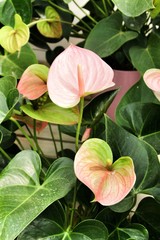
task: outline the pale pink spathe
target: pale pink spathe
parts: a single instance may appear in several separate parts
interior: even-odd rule
[[[153,90],[154,93],[158,100],[160,100],[160,69],[150,69],[146,71],[143,77],[146,84],[151,90]]]
[[[113,163],[112,162],[112,154],[108,153],[108,147],[107,143],[100,139],[92,138],[85,141],[82,145],[78,151],[75,156],[74,163],[74,169],[76,177],[88,187],[94,193],[95,197],[94,201],[96,201],[105,206],[113,205],[119,202],[124,199],[134,186],[136,180],[136,176],[134,170],[133,160],[129,157],[122,157]]]
[[[70,45],[67,49],[62,52],[53,62],[50,68],[47,83],[49,96],[53,102],[61,107],[67,108],[75,106],[79,103],[81,97],[101,91],[110,87],[114,86],[113,79],[113,71],[110,66],[101,59],[98,55],[91,51],[83,48],[77,47],[79,46]]]

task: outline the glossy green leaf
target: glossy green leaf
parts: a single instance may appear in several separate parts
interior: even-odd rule
[[[51,240],[55,240],[53,239],[60,240],[64,239],[67,240],[82,240],[80,239],[88,240],[92,240],[103,239],[107,240],[108,238],[108,231],[104,224],[101,222],[97,220],[89,220],[83,221],[74,228],[73,231],[69,231],[66,229],[64,229],[59,225],[55,222],[51,220],[43,218],[39,218],[33,222],[33,225],[31,222],[31,225],[25,229],[23,233],[18,237],[18,240],[41,239],[47,239],[47,237]]]
[[[16,12],[16,11],[13,4],[12,0],[1,0],[0,3],[0,19],[1,23],[5,25],[14,26],[14,16]]]
[[[160,68],[160,51],[159,47],[160,43],[160,39],[157,35],[151,34],[147,44],[147,46],[145,46],[137,45],[130,48],[129,55],[130,55],[133,66],[141,73],[144,74],[144,73],[147,69],[154,68]]]
[[[21,106],[22,111],[26,114],[34,119],[42,121],[44,121],[57,124],[68,125],[72,125],[78,123],[79,113],[77,106],[72,108],[62,108],[58,106],[51,102],[49,102],[39,108],[40,109],[35,110],[32,105],[29,104]]]
[[[130,88],[128,92],[124,95],[117,107],[116,112],[116,122],[121,125],[122,125],[121,122],[125,122],[125,119],[121,117],[120,111],[121,113],[121,108],[125,107],[129,104],[134,102],[149,103],[147,102],[154,103],[158,104],[159,102],[156,98],[152,91],[146,86],[143,79],[139,80],[134,86]]]
[[[142,78],[138,83],[133,86],[124,96],[118,106],[116,110],[116,119],[117,123],[138,137],[144,140],[150,144],[155,148],[158,153],[160,152],[160,126],[159,121],[160,123],[159,114],[156,113],[159,112],[160,108],[159,102],[155,97],[152,91],[147,87],[146,86]]]
[[[17,0],[2,0],[0,3],[0,21],[5,25],[13,26],[14,24],[14,17],[15,13],[17,13],[21,16],[23,20],[26,24],[30,22],[31,20],[32,9],[31,5],[31,1],[29,0],[25,0],[21,1]]]
[[[17,89],[14,89],[10,91],[6,99],[5,95],[1,92],[0,93],[0,123],[1,123],[6,120],[10,118],[12,113],[12,111],[17,103],[18,103],[19,98],[19,94]]]
[[[160,204],[156,202],[153,198],[149,197],[145,197],[139,204],[138,207],[135,212],[135,214],[133,218],[133,222],[136,221],[141,222],[146,225],[146,224],[148,225],[157,232],[159,232],[160,234],[160,226],[159,222],[160,216]]]
[[[123,44],[137,37],[138,36],[136,32],[132,31],[123,31],[122,28],[122,16],[118,11],[110,16],[99,21],[96,25],[91,31],[86,40],[85,47],[93,51],[99,55],[101,57],[106,57],[110,55],[120,48]]]
[[[83,116],[82,124],[84,125],[88,125],[92,127],[93,126],[101,119],[104,113],[106,113],[107,110],[117,93],[117,91],[116,90],[112,90],[114,91],[105,92],[101,94],[98,95],[94,98],[84,107]]]
[[[73,230],[73,236],[77,234],[75,233],[81,233],[83,237],[87,236],[89,240],[105,239],[106,240],[108,239],[108,231],[104,224],[101,222],[97,220],[91,219],[93,220],[87,220],[83,221],[76,226]],[[79,239],[81,238],[76,238],[72,237],[72,233],[71,235],[72,239]],[[83,239],[82,237],[81,239]]]
[[[33,1],[29,0],[25,0],[21,1],[17,0],[12,0],[14,7],[17,13],[22,17],[24,23],[25,22],[27,24],[31,22],[32,18],[32,6],[31,2]]]
[[[53,202],[63,197],[70,191],[73,186],[75,182],[75,178],[73,170],[73,161],[67,158],[60,158],[55,161],[51,166],[42,184],[40,184],[39,176],[41,171],[41,162],[38,154],[30,150],[25,150],[18,153],[1,173],[0,178],[0,236],[1,240],[9,240],[13,239],[32,221],[46,208]]]
[[[109,232],[111,232],[118,226],[125,221],[126,217],[127,217],[129,212],[127,211],[122,213],[118,213],[112,210],[111,207],[106,207],[103,209],[97,214],[96,219],[104,223],[107,228]]]
[[[127,27],[128,28],[132,30],[140,32],[141,28],[143,27],[146,21],[147,16],[146,13],[143,14],[137,17],[129,17],[125,15],[123,15],[123,19],[125,23],[125,24]]]
[[[6,98],[4,94],[1,92],[0,93],[0,123],[4,120],[9,110],[7,104]]]
[[[110,235],[109,240],[138,240],[136,239],[141,240],[149,240],[149,235],[147,230],[143,225],[137,224],[131,224],[131,225],[125,228],[120,228],[120,227],[115,230],[117,231],[115,231]]]
[[[11,75],[19,79],[23,73],[26,68],[32,64],[38,63],[37,62],[36,56],[35,54],[29,45],[28,44],[21,48],[21,49],[20,53],[16,53],[5,55],[0,55],[0,75],[5,76]]]
[[[153,8],[154,7],[153,2],[152,0],[140,0],[142,1],[137,0],[133,0],[128,3],[128,0],[112,0],[119,10],[125,14],[125,15],[134,17],[137,16],[141,15],[144,12],[148,10]],[[138,4],[138,8],[137,6]]]
[[[15,89],[17,84],[17,81],[15,77],[11,76],[8,76],[0,78],[0,91],[4,93],[3,94],[7,97],[8,94],[10,90]]]
[[[121,119],[125,119],[125,121],[121,121],[121,125],[126,129],[138,137],[148,142],[149,143],[157,150],[158,154],[160,154],[160,115],[156,113],[160,111],[160,104],[148,103],[135,102],[129,104],[124,107],[121,108],[119,114],[121,115]]]
[[[6,149],[8,148],[14,143],[16,136],[14,133],[9,130],[5,128],[1,125],[0,126],[0,130],[1,134],[0,141],[0,147],[4,148],[2,149]]]

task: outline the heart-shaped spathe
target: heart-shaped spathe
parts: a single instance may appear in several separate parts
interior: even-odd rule
[[[94,201],[98,202],[105,206],[113,205],[121,201],[130,191],[134,185],[136,177],[134,170],[134,165],[132,160],[130,157],[126,156],[120,158],[112,164],[113,159],[112,152],[108,144],[104,141],[95,137],[84,142],[76,154],[74,163],[74,167],[75,173],[78,179],[86,185],[95,195]]]

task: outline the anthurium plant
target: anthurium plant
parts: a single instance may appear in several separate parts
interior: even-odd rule
[[[88,1],[84,7],[91,11],[75,25],[73,21],[74,14],[70,9],[69,3],[73,2],[83,11],[76,1],[26,0],[2,0],[0,4],[1,27],[0,32],[0,76],[0,223],[0,240],[48,239],[61,240],[125,240],[129,239],[156,240],[160,238],[160,165],[159,161],[160,149],[160,137],[159,70],[158,65],[159,54],[158,45],[159,41],[158,30],[159,1],[141,1],[137,8],[137,1],[133,0],[129,6],[127,1]],[[117,54],[123,48],[125,55],[131,59],[128,54],[133,50],[142,54],[137,56],[140,64],[134,66],[145,66],[140,70],[142,77],[123,97],[116,110],[116,117],[114,121],[105,113],[119,90],[111,90],[114,85],[114,72],[108,61],[108,56],[101,56],[102,50],[97,52],[99,41],[95,34],[98,27],[106,23],[108,32],[113,30],[112,24],[124,24],[113,33],[105,43],[104,54],[107,49]],[[74,149],[57,148],[51,124],[56,124],[60,133],[74,137],[75,145]],[[38,140],[38,133],[47,126],[49,126],[53,141],[53,157],[46,155]],[[69,41],[71,36],[83,36],[84,42],[79,46],[70,43],[66,49],[60,46],[51,50],[50,43],[59,42],[63,37]],[[33,51],[31,43],[46,50],[47,64],[39,63],[37,57]],[[17,130],[25,137],[29,144],[29,149],[24,148],[23,144],[18,137]],[[138,28],[130,29],[132,24],[128,25],[131,19]],[[92,37],[98,41],[92,50]],[[133,46],[133,38],[140,46]],[[127,45],[131,48],[128,52],[124,49]],[[145,46],[143,39],[144,35],[146,39]],[[113,51],[110,45],[115,46]],[[98,30],[100,37],[102,32]]]

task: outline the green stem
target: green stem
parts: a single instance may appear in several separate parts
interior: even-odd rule
[[[106,0],[102,0],[102,5],[103,3],[104,10],[108,16],[108,12],[107,7],[105,1]]]
[[[10,120],[15,123],[15,124],[19,129],[28,141],[30,144],[30,145],[34,151],[38,151],[37,150],[36,146],[35,146],[33,141],[28,135],[25,131],[21,126],[17,120],[16,120],[12,117],[11,116]]]
[[[76,18],[81,22],[82,22],[84,26],[86,26],[88,30],[91,30],[90,26],[84,21],[76,15],[71,11],[63,8],[59,6],[51,1],[48,1],[51,5],[58,9],[62,11],[70,14]]]
[[[28,26],[29,28],[34,26],[36,24],[42,22],[47,22],[45,21],[49,22],[53,22],[54,21],[53,17],[52,19],[46,19],[48,18],[44,19],[40,19],[42,18],[39,19],[28,24]]]
[[[58,130],[59,134],[60,144],[62,153],[62,157],[64,154],[63,142],[61,130],[59,125],[58,126]]]
[[[79,148],[79,138],[81,126],[83,114],[84,102],[84,97],[81,97],[80,104],[80,114],[77,128],[76,135],[76,142],[75,140],[76,152],[77,152]]]
[[[84,104],[84,97],[81,97],[80,102],[80,112],[78,124],[76,132],[76,138],[75,142],[76,148],[76,152],[78,151],[79,147],[79,138],[80,132],[82,121],[83,114]],[[74,225],[73,224],[74,215],[75,211],[76,201],[77,185],[78,184],[75,184],[74,191],[73,195],[72,208],[70,219],[70,226]]]
[[[21,142],[17,136],[16,135],[16,140],[18,143],[19,147],[23,150],[24,150],[24,148]]]
[[[59,22],[70,25],[72,25],[72,27],[75,27],[79,29],[79,30],[83,30],[87,32],[89,32],[89,30],[88,29],[83,27],[76,24],[74,24],[70,22],[60,20]]]
[[[93,0],[91,0],[92,4],[96,7],[99,12],[101,12],[105,17],[106,15],[106,11],[104,12],[102,8]],[[104,0],[103,1],[104,3]]]
[[[51,125],[52,124],[48,123],[49,128],[52,139],[54,146],[56,154],[57,159],[58,157],[58,151],[56,143],[52,129]]]
[[[0,147],[0,151],[7,160],[10,161],[12,160],[9,155],[5,152],[3,148]]]
[[[84,12],[85,16],[86,16],[95,24],[97,24],[97,21],[83,10],[83,8],[78,5],[75,1],[76,0],[73,0],[74,4],[82,11],[83,14]]]
[[[33,127],[34,125],[33,130],[34,135],[33,136],[34,141],[39,154],[43,156],[45,156],[43,152],[38,143],[37,133],[36,126],[36,121],[37,120],[33,119]]]

